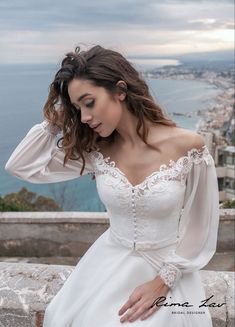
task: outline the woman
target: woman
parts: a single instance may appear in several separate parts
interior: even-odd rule
[[[90,50],[80,52],[80,47],[67,54],[50,87],[48,99],[44,107],[44,121],[33,126],[11,155],[5,167],[8,172],[21,179],[34,183],[51,183],[73,179],[86,174],[92,174],[96,179],[98,193],[106,207],[110,220],[110,226],[92,245],[81,259],[63,286],[46,308],[43,327],[113,327],[122,326],[122,322],[132,322],[133,326],[159,327],[172,326],[212,326],[211,316],[207,307],[199,307],[206,298],[199,272],[211,259],[216,249],[219,215],[219,203],[217,179],[214,162],[201,135],[186,129],[180,128],[172,121],[164,115],[159,105],[155,103],[144,80],[131,64],[120,53],[94,45]],[[63,131],[62,146],[56,143],[56,135]]]

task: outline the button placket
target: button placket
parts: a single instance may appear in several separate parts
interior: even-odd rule
[[[136,213],[135,198],[135,190],[136,189],[132,188],[132,211],[133,215],[134,231],[134,236],[133,249],[136,249],[136,245],[137,233],[137,222]]]

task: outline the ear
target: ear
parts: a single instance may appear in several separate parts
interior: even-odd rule
[[[121,90],[117,92],[117,96],[120,101],[123,101],[125,99],[126,95],[127,85],[123,80],[119,80],[116,84],[117,88],[118,88]]]

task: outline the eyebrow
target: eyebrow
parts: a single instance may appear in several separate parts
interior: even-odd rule
[[[89,93],[86,93],[82,95],[77,99],[78,102],[82,100],[85,96],[89,95],[93,95]],[[74,104],[73,102],[72,104]]]

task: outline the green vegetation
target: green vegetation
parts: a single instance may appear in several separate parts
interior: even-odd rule
[[[221,208],[227,208],[232,209],[230,208],[235,208],[235,200],[227,200],[225,201],[224,201],[220,207]]]
[[[51,198],[38,195],[34,192],[31,192],[26,189],[28,188],[22,187],[21,190],[16,193],[11,193],[7,194],[3,197],[0,196],[0,211],[56,211],[63,211],[59,205]]]

